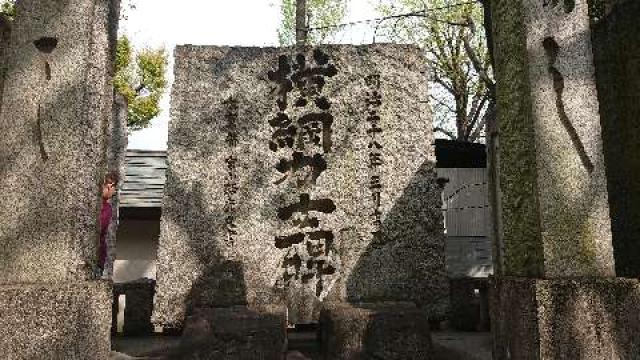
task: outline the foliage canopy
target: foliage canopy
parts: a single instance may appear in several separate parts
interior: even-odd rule
[[[128,103],[128,123],[129,129],[135,131],[149,126],[150,121],[160,113],[159,101],[167,85],[165,75],[168,59],[164,49],[143,49],[135,54],[130,41],[127,37],[121,37],[117,43],[115,65],[114,87],[116,91],[124,96]],[[4,0],[0,5],[0,11],[11,20],[15,15],[15,0]]]
[[[159,102],[167,84],[165,77],[167,62],[167,55],[164,49],[143,49],[135,54],[128,37],[121,37],[118,41],[116,50],[114,86],[117,92],[123,95],[128,103],[128,125],[131,130],[137,130],[147,127],[150,121],[159,114],[160,110]]]
[[[14,18],[16,13],[15,4],[15,0],[4,0],[0,5],[0,13],[1,13],[6,16],[10,20]]]
[[[313,28],[313,31],[308,32],[308,44],[318,44],[326,41],[336,32],[336,28],[331,27],[342,21],[346,15],[348,0],[307,0],[307,21],[308,27]],[[285,46],[295,45],[296,36],[296,0],[282,0],[281,7],[282,20],[278,32],[278,37],[280,45]]]
[[[380,29],[385,37],[391,41],[417,44],[424,49],[430,68],[430,100],[434,113],[435,129],[450,138],[461,141],[477,141],[484,126],[485,114],[492,101],[490,59],[482,26],[483,20],[483,9],[481,4],[456,0],[379,0],[378,9],[385,16],[400,14],[409,14],[390,19],[383,23]]]

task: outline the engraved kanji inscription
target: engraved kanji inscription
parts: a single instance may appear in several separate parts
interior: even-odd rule
[[[276,67],[268,72],[268,79],[274,84],[271,93],[275,96],[274,116],[268,121],[273,130],[269,145],[270,150],[282,155],[274,167],[280,175],[272,184],[283,187],[283,191],[295,191],[298,195],[298,200],[276,209],[278,219],[289,227],[274,238],[275,248],[287,250],[282,263],[283,274],[276,286],[287,287],[294,281],[311,287],[317,296],[321,298],[327,293],[332,282],[330,278],[336,275],[339,267],[339,259],[333,248],[334,240],[334,231],[322,225],[322,218],[336,211],[336,205],[332,199],[324,198],[312,198],[309,191],[315,187],[322,175],[330,167],[325,156],[332,151],[332,129],[334,118],[331,112],[331,102],[325,93],[329,80],[338,74],[338,69],[330,60],[329,56],[319,49],[315,49],[310,57],[303,53],[299,53],[291,57],[284,55],[278,58]]]

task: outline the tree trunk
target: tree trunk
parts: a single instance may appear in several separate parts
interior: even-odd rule
[[[296,46],[302,46],[306,45],[307,41],[307,36],[308,32],[306,20],[307,17],[306,0],[297,0],[296,7]]]

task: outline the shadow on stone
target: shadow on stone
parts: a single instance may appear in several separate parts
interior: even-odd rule
[[[197,181],[189,185],[177,178],[170,167],[167,172],[167,183],[171,183],[170,196],[165,197],[163,211],[163,222],[169,221],[186,234],[187,251],[196,256],[198,264],[201,266],[200,275],[192,282],[186,298],[176,298],[171,306],[165,306],[164,309],[184,309],[184,323],[164,324],[166,333],[181,334],[181,340],[177,346],[146,355],[169,359],[280,359],[286,346],[286,308],[276,306],[249,306],[245,281],[245,268],[242,262],[229,257],[221,251],[217,244],[216,236],[227,236],[216,232],[214,226],[207,226],[208,220],[223,216],[223,208],[218,215],[207,208],[202,184]],[[172,279],[162,279],[166,274],[159,269],[159,281],[165,281],[165,291],[176,284],[167,284]],[[262,177],[256,176],[254,181],[260,182]],[[173,265],[168,263],[163,265],[168,267]]]
[[[347,300],[353,303],[387,301],[410,301],[415,303],[433,319],[441,319],[445,315],[448,305],[448,282],[446,278],[444,259],[444,237],[440,204],[440,190],[436,182],[435,164],[426,161],[418,170],[399,198],[395,202],[384,220],[379,233],[359,257],[346,282]],[[342,253],[341,257],[350,257],[355,255]]]
[[[640,232],[640,178],[636,175],[640,170],[640,135],[638,124],[640,113],[640,71],[637,64],[640,53],[640,24],[637,20],[640,15],[640,3],[636,1],[614,1],[607,11],[600,14],[592,13],[592,35],[602,130],[604,145],[604,154],[607,166],[607,176],[614,252],[617,276],[640,277],[640,263],[636,260],[640,251],[640,243],[638,239]]]
[[[325,359],[431,359],[433,355],[429,331],[429,320],[440,320],[444,318],[448,305],[448,283],[446,279],[444,260],[444,237],[440,209],[440,190],[436,182],[434,164],[428,161],[420,166],[383,221],[380,230],[362,253],[354,255],[341,249],[343,258],[358,257],[346,281],[346,300],[350,303],[326,304],[321,314],[321,340]]]
[[[426,313],[411,303],[343,304],[330,304],[324,308],[321,314],[321,332],[322,350],[325,360],[359,360],[382,359],[390,360],[411,359],[432,359],[432,349],[429,331],[429,322]]]
[[[495,314],[499,313],[503,320],[496,329],[494,342],[497,360],[513,358],[524,359],[608,359],[612,357],[623,359],[637,359],[640,352],[640,342],[638,338],[640,320],[637,309],[640,304],[640,283],[633,279],[615,279],[589,278],[557,280],[547,280],[505,278],[494,281],[493,286],[492,308]]]

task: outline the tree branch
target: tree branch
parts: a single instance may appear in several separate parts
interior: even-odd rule
[[[469,34],[475,34],[475,24],[471,18],[472,17],[468,17],[467,20],[469,32],[466,33],[462,36],[465,50],[474,67],[476,71],[491,93],[493,98],[495,91],[495,83],[489,76],[485,68],[482,63],[477,54],[471,45],[470,41]]]
[[[450,111],[450,112],[455,114],[455,110],[449,105],[445,103],[441,100],[432,95],[430,95],[428,96],[439,104],[437,105],[440,105],[446,108]]]
[[[477,109],[473,115],[471,120],[469,124],[469,131],[471,134],[471,130],[473,130],[475,126],[480,114],[482,109],[487,101],[489,100],[490,96],[487,91],[487,93],[482,98],[479,105]],[[481,127],[480,124],[479,127]]]
[[[448,84],[443,80],[436,74],[434,74],[433,77],[433,81],[441,85],[442,86],[453,95],[456,95],[456,93],[453,88],[450,84]]]
[[[469,138],[469,142],[474,142],[479,136],[482,130],[485,126],[485,124],[491,124],[493,119],[495,116],[495,101],[491,100],[483,116],[481,121],[476,128]]]
[[[452,140],[456,140],[456,136],[451,132],[441,127],[434,127],[433,130],[434,134],[436,132],[440,132],[447,136]]]

